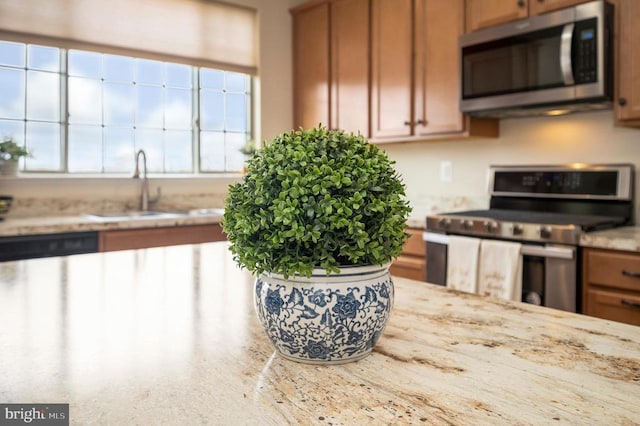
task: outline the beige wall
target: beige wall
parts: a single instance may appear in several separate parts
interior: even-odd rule
[[[391,158],[395,160],[397,169],[404,177],[409,197],[414,207],[414,215],[421,217],[439,206],[432,206],[432,201],[448,197],[467,197],[471,203],[488,203],[487,188],[487,170],[489,165],[542,164],[559,164],[579,162],[588,163],[633,163],[638,171],[635,182],[637,200],[640,186],[640,129],[613,127],[613,112],[596,112],[555,117],[502,120],[500,124],[500,137],[496,139],[480,139],[444,142],[418,142],[406,144],[388,144],[383,146]],[[451,161],[453,173],[452,182],[441,182],[440,177],[440,165],[442,161]],[[640,210],[636,207],[636,217],[640,218]],[[460,203],[461,210],[469,203]]]

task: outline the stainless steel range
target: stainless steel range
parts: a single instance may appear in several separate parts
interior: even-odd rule
[[[573,164],[556,166],[491,166],[489,172],[490,209],[445,213],[427,216],[424,236],[427,246],[427,261],[426,278],[428,282],[446,285],[448,235],[460,235],[487,239],[510,240],[522,243],[521,254],[523,258],[522,301],[579,313],[581,304],[580,279],[580,249],[578,245],[581,233],[633,224],[633,192],[634,170],[632,165],[595,165]]]

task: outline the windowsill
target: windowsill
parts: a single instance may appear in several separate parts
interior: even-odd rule
[[[17,176],[0,176],[0,181],[15,180],[62,180],[119,180],[128,180],[133,179],[133,175],[121,174],[91,174],[35,173],[22,173]],[[242,177],[242,173],[238,172],[236,173],[215,173],[207,174],[203,173],[199,174],[148,174],[147,177],[150,180],[166,180],[183,179],[187,180],[234,179],[238,179]]]

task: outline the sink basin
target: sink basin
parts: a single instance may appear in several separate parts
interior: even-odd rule
[[[217,216],[221,216],[225,213],[223,208],[202,208],[200,209],[193,209],[188,211],[187,214],[191,216],[203,216],[208,215]]]
[[[91,213],[87,216],[94,217],[100,219],[131,219],[154,218],[166,218],[183,216],[186,214],[175,212],[153,211],[129,211],[125,212],[117,212],[95,213]]]

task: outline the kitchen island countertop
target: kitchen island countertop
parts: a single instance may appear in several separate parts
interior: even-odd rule
[[[332,424],[477,424],[638,424],[640,417],[640,327],[519,303],[508,302],[453,291],[409,279],[395,278],[395,303],[389,323],[373,353],[361,361],[330,367],[300,364],[278,357],[257,322],[252,303],[253,278],[236,267],[225,242],[4,262],[0,268],[0,403],[70,403],[70,424],[207,424],[228,425]]]

